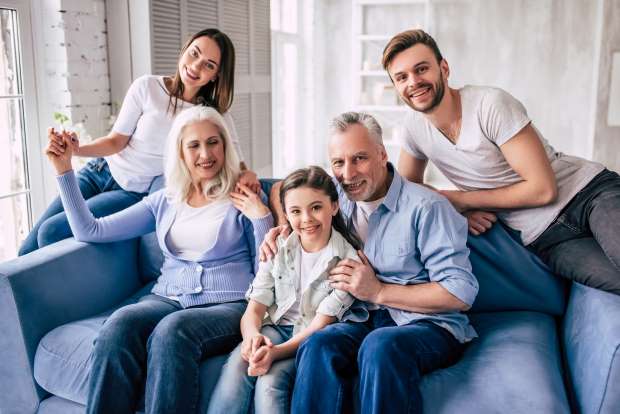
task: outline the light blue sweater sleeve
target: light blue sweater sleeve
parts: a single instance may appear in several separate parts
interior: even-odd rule
[[[155,230],[156,222],[154,212],[145,199],[117,213],[101,218],[95,218],[89,209],[79,189],[78,182],[72,169],[66,173],[57,177],[61,199],[72,231],[76,240],[87,242],[110,242],[134,238],[151,232]]]

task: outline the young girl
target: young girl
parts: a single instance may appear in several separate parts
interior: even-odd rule
[[[347,293],[333,289],[327,279],[329,272],[341,259],[350,258],[359,260],[355,250],[361,244],[347,229],[339,211],[337,190],[330,176],[320,166],[296,170],[283,181],[280,192],[280,199],[293,233],[287,238],[278,237],[278,252],[272,261],[260,264],[258,273],[246,295],[249,305],[241,321],[242,342],[230,355],[212,397],[208,412],[229,414],[249,412],[253,396],[255,413],[288,413],[290,393],[295,375],[295,354],[300,343],[311,334],[342,318],[355,299]],[[352,319],[349,312],[346,319]]]
[[[241,154],[238,137],[228,111],[233,101],[235,56],[233,44],[225,34],[216,29],[205,29],[191,36],[181,50],[175,75],[171,77],[146,75],[135,80],[129,89],[111,133],[81,147],[76,136],[64,135],[72,145],[73,154],[85,157],[95,157],[77,175],[80,191],[85,198],[90,211],[97,217],[109,215],[136,203],[146,194],[154,178],[163,174],[163,156],[165,139],[176,116],[181,110],[201,104],[215,108],[224,117],[237,153]],[[46,245],[73,236],[58,197],[42,215],[20,248],[19,255],[23,255]],[[62,134],[50,128],[48,135],[51,144],[61,153],[65,151]],[[246,172],[239,180],[257,192],[259,185],[253,172]],[[240,169],[245,170],[245,165],[241,161]]]

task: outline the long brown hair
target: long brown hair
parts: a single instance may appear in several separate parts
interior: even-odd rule
[[[338,203],[338,193],[335,185],[332,179],[324,169],[318,166],[312,166],[296,170],[287,176],[283,181],[281,186],[279,195],[282,208],[286,211],[285,201],[285,196],[288,191],[298,188],[305,187],[321,191],[329,197],[330,201]],[[362,243],[347,227],[340,210],[339,210],[332,220],[332,227],[336,230],[357,250],[362,247]]]
[[[196,103],[216,108],[219,113],[224,114],[231,106],[233,101],[234,87],[235,55],[234,45],[228,36],[219,30],[214,28],[208,28],[200,31],[189,37],[183,46],[179,55],[178,62],[192,42],[196,39],[205,36],[214,40],[220,49],[221,59],[216,78],[212,81],[201,87],[196,96]],[[183,98],[184,89],[177,63],[177,68],[170,87],[170,96],[168,109],[172,114],[176,113],[179,99]]]

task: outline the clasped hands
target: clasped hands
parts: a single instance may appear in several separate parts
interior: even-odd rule
[[[257,334],[252,337],[247,339],[244,339],[241,345],[241,356],[245,361],[249,363],[248,372],[248,376],[261,376],[267,373],[275,359],[275,349],[271,340],[266,336],[262,334]]]

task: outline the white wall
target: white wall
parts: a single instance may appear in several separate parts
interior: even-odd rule
[[[485,0],[430,0],[431,10],[429,31],[436,39],[451,68],[450,86],[457,87],[467,84],[496,85],[507,90],[523,102],[535,124],[556,149],[567,153],[601,161],[613,168],[620,169],[620,137],[619,128],[606,127],[611,50],[620,50],[620,0],[513,0],[507,1]],[[335,115],[351,108],[351,78],[353,71],[350,49],[351,45],[351,21],[352,7],[350,1],[316,0],[319,4],[316,31],[317,42],[326,44],[321,54],[314,57],[315,67],[323,72],[324,84],[317,86],[319,97],[324,97],[317,103],[324,109],[316,112],[315,121],[318,131]],[[318,133],[319,137],[324,145],[324,135]]]
[[[109,132],[110,97],[104,0],[32,0],[33,44],[34,42],[38,107],[39,133],[45,135],[47,127],[56,125],[53,116],[53,112],[61,112],[68,116],[73,124],[84,123],[85,131],[94,138]],[[43,172],[45,199],[49,202],[56,194],[56,186],[51,168],[44,162]],[[27,138],[41,146],[46,145],[46,137],[40,137],[40,144],[36,136]],[[43,211],[34,211],[35,218]]]

